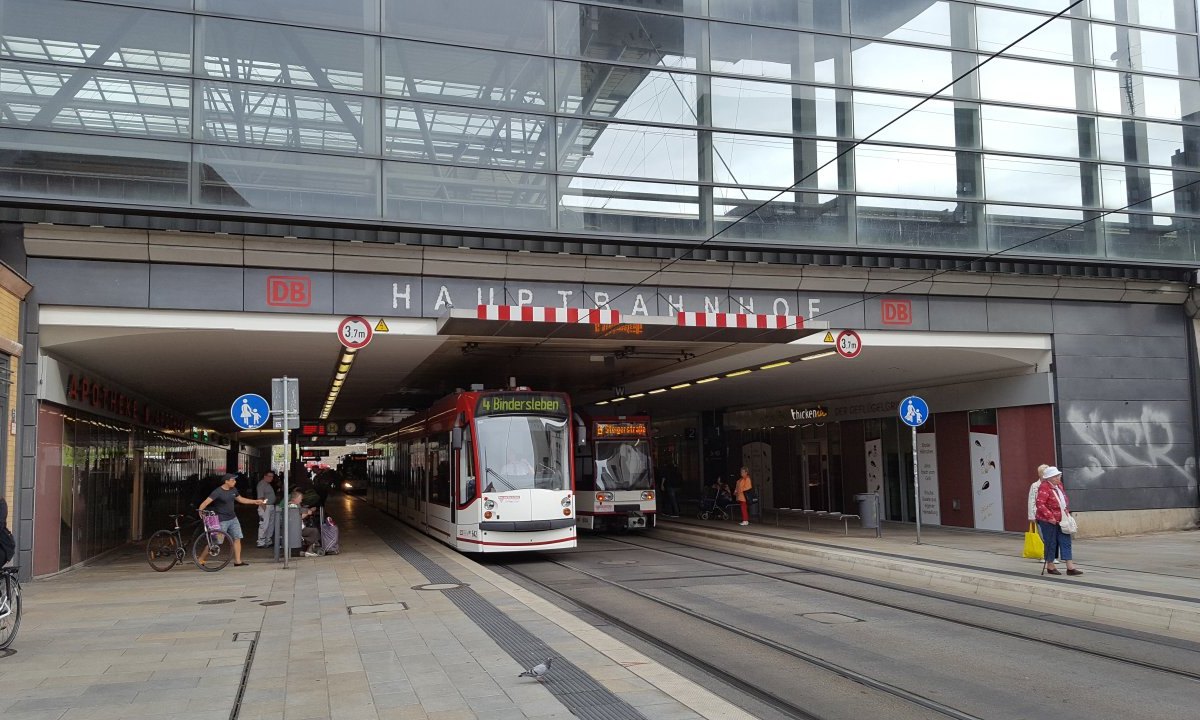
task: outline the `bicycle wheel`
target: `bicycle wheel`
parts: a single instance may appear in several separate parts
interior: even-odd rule
[[[15,576],[7,575],[0,579],[0,650],[7,649],[15,637],[19,628],[21,619],[21,594],[20,585]]]
[[[150,565],[155,571],[164,572],[170,570],[181,558],[180,538],[172,531],[163,529],[153,534],[147,542],[146,546],[147,560]]]
[[[196,537],[193,543],[192,554],[193,560],[200,569],[210,572],[220,571],[233,559],[233,545],[232,540],[227,533],[201,531]]]

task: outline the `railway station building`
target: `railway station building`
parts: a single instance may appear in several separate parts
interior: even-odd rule
[[[679,468],[685,500],[746,464],[767,508],[852,509],[856,493],[879,492],[885,519],[991,530],[1023,530],[1026,493],[1040,463],[1059,466],[1088,533],[1109,534],[1188,528],[1197,524],[1197,272],[1200,256],[1200,60],[1196,0],[261,0],[0,0],[0,357],[0,407],[9,428],[0,464],[24,573],[57,573],[147,534],[188,501],[190,483],[213,472],[261,472],[279,434],[235,431],[229,404],[242,393],[269,394],[272,377],[298,377],[304,424],[340,439],[366,437],[458,387],[515,385],[570,392],[575,406],[595,415],[650,414],[658,465]],[[914,496],[913,438],[896,411],[907,395],[924,397],[932,413],[916,437],[921,496]],[[352,315],[372,326],[370,344],[348,354],[336,331]]]

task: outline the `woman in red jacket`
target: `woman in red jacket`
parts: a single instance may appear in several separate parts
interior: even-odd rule
[[[1036,517],[1044,543],[1044,558],[1045,562],[1043,573],[1058,575],[1062,574],[1055,566],[1054,561],[1056,550],[1067,565],[1067,575],[1075,576],[1084,574],[1074,566],[1072,558],[1072,535],[1062,532],[1060,525],[1065,514],[1069,514],[1069,502],[1062,484],[1062,472],[1055,467],[1045,467],[1041,474],[1042,482],[1036,497]]]

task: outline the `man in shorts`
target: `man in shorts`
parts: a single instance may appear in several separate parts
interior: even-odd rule
[[[225,473],[221,486],[215,489],[199,506],[201,517],[210,504],[219,518],[221,532],[229,535],[233,539],[234,566],[244,566],[249,564],[241,560],[241,543],[243,533],[235,511],[235,503],[259,506],[266,504],[266,499],[251,500],[241,497],[236,490],[237,476],[231,473]],[[204,564],[208,554],[207,546],[201,553],[199,560],[200,564]]]

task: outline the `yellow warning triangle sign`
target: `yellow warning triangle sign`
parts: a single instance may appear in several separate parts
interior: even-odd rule
[[[381,318],[376,325],[374,329],[377,332],[386,333],[390,331],[385,321]]]
[[[827,343],[834,343],[835,341],[834,337],[831,332],[827,332],[822,342]]]

